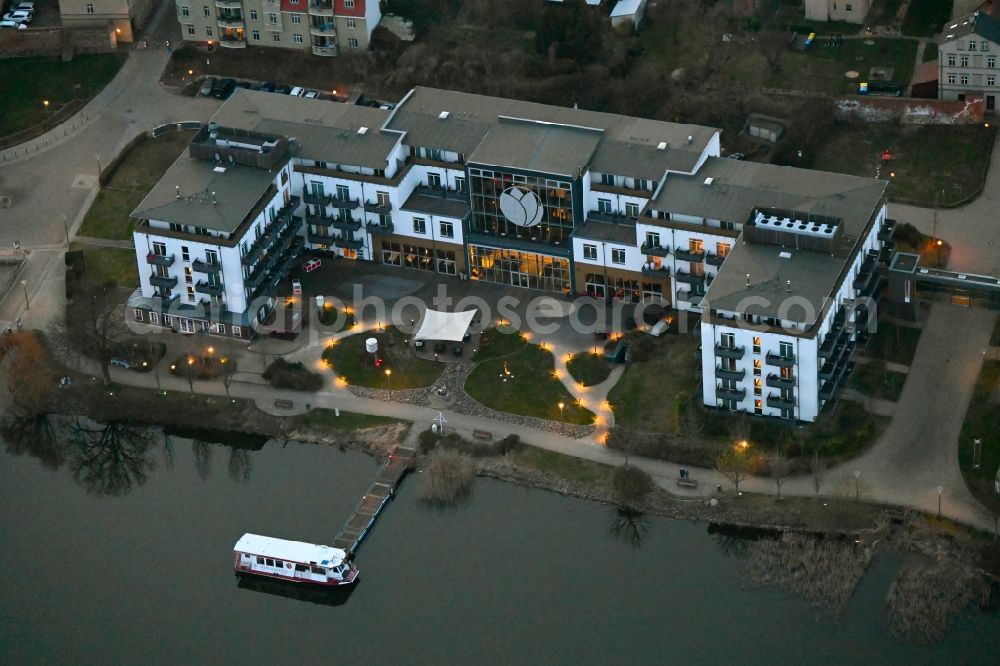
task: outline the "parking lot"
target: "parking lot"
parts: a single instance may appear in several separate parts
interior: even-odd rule
[[[29,29],[60,27],[61,23],[58,0],[33,0],[34,6],[34,10],[31,21],[27,24]],[[14,7],[18,5],[23,0],[5,0],[3,3],[3,13],[6,14]]]

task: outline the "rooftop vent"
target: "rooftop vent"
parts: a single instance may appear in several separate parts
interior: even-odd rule
[[[364,126],[362,126],[357,130],[357,134],[360,135],[365,135],[368,131],[368,127]]]
[[[446,111],[441,111],[438,116],[439,119],[446,119],[450,116],[450,112],[445,110]]]
[[[708,186],[712,185],[714,181],[714,177],[706,177],[704,181],[704,185]]]
[[[665,150],[667,147],[667,142],[663,141],[662,141],[658,143],[657,148],[659,150]]]

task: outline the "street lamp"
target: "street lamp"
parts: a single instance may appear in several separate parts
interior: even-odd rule
[[[937,488],[938,502],[938,509],[937,514],[940,519],[941,515],[941,506],[943,487],[939,485]]]
[[[24,291],[25,303],[25,309],[30,311],[30,303],[28,294],[26,286],[28,282],[25,280],[21,280],[20,283]]]
[[[854,470],[852,474],[855,480],[856,499],[859,499],[859,481],[862,474],[860,470]]]
[[[561,400],[558,405],[560,412],[560,433],[564,432],[564,410],[565,404]]]
[[[385,374],[387,378],[387,384],[390,391],[391,389],[391,378],[392,370],[390,369],[386,369]]]

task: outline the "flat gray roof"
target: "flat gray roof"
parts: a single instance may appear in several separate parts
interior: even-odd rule
[[[572,178],[576,177],[580,171],[586,169],[601,138],[601,132],[597,130],[506,119],[491,127],[481,142],[467,158],[470,163],[514,167],[547,173],[563,175]]]
[[[589,239],[599,241],[620,243],[634,246],[636,239],[636,227],[632,224],[614,223],[587,219],[584,224],[576,228],[573,233],[574,237],[582,239]]]
[[[515,118],[601,130],[603,135],[592,156],[589,166],[594,171],[658,181],[667,170],[690,172],[706,146],[718,130],[702,126],[667,122],[423,87],[416,87],[394,110],[387,127],[408,132],[405,141],[408,145],[445,150],[471,155],[502,118]],[[507,158],[498,152],[496,161],[505,164],[517,158],[516,153]],[[660,143],[667,144],[664,150],[657,149]]]
[[[249,90],[240,88],[227,100],[211,119],[222,127],[236,128],[268,134],[285,136],[297,143],[299,149],[292,154],[302,158],[370,168],[384,169],[394,148],[401,138],[399,133],[383,131],[381,127],[389,117],[389,111],[372,107]],[[357,133],[362,126],[368,129],[364,134]]]
[[[275,172],[252,167],[227,165],[217,172],[214,162],[192,158],[186,151],[171,166],[131,214],[135,218],[160,220],[172,223],[201,227],[230,234],[237,229],[272,185]],[[179,188],[180,198],[176,197]]]
[[[403,210],[423,213],[463,220],[469,211],[469,206],[468,202],[449,197],[439,196],[422,192],[413,192],[402,206]]]

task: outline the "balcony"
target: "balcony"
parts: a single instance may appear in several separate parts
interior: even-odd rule
[[[227,37],[222,33],[227,29],[236,29],[243,30],[244,26],[244,19],[241,13],[233,13],[231,14],[219,14],[217,17],[217,23],[220,29],[220,39],[224,39]]]
[[[331,199],[331,204],[336,208],[343,210],[354,210],[360,206],[360,199],[342,198],[334,196]]]
[[[717,267],[721,266],[726,258],[723,256],[712,254],[708,254],[705,258],[705,262],[710,265]]]
[[[336,28],[333,21],[328,22],[314,22],[310,24],[310,34],[318,36],[336,36]]]
[[[220,9],[227,10],[235,9],[240,11],[242,8],[242,0],[215,0],[215,6]]]
[[[691,262],[701,262],[705,259],[705,254],[704,250],[693,250],[689,249],[675,248],[674,255],[676,259]]]
[[[716,393],[716,399],[741,401],[746,397],[746,388],[724,388],[721,386],[717,386]]]
[[[778,367],[793,367],[795,364],[795,358],[794,354],[784,355],[768,352],[765,358],[766,364]]]
[[[352,234],[360,229],[362,225],[361,221],[348,216],[346,217],[337,217],[332,219],[331,223],[334,228],[345,234]]]
[[[314,55],[326,57],[332,57],[338,55],[338,48],[335,46],[330,46],[312,45],[311,50]]]
[[[303,202],[307,204],[324,206],[329,205],[334,197],[330,195],[313,193],[304,193],[302,197]]]
[[[246,48],[247,44],[244,39],[226,38],[220,38],[219,43],[223,48],[240,49]]]
[[[823,343],[819,348],[818,352],[818,356],[822,358],[830,358],[833,354],[835,349],[842,343],[846,337],[846,329],[841,325],[835,325],[828,333]]]
[[[155,287],[161,289],[171,289],[177,286],[178,280],[177,276],[162,276],[154,274],[151,274],[149,280],[150,284]]]
[[[332,16],[334,11],[333,2],[332,0],[311,0],[308,5],[308,10],[311,15],[324,16]]]
[[[769,394],[767,398],[767,406],[784,410],[793,410],[795,407],[795,401],[792,399],[782,398],[781,396],[773,394]]]
[[[877,235],[878,240],[885,242],[893,240],[897,225],[896,220],[890,219],[886,219]]]
[[[213,284],[206,281],[200,281],[195,284],[195,290],[200,293],[203,293],[215,296],[221,296],[224,292],[224,287],[221,285]]]
[[[307,213],[305,216],[305,220],[306,224],[321,226],[328,226],[332,224],[334,218],[325,214],[319,215],[315,215]]]
[[[705,295],[701,293],[695,293],[689,292],[684,296],[679,296],[680,299],[685,299],[693,305],[699,305],[702,301]],[[685,292],[678,292],[682,294]]]
[[[357,240],[351,239],[339,238],[335,240],[335,245],[340,248],[356,250],[361,250],[364,246],[363,240]]]
[[[730,369],[726,369],[721,366],[716,366],[715,374],[717,378],[724,379],[729,379],[737,381],[741,381],[746,375],[746,368],[736,370]]]
[[[335,236],[331,235],[327,232],[315,232],[311,230],[307,232],[309,243],[330,246],[334,245],[336,240]]]
[[[648,256],[666,257],[669,255],[670,251],[668,247],[643,243],[641,247],[642,253]]]
[[[777,374],[772,373],[767,376],[766,381],[766,385],[771,388],[786,389],[791,389],[795,387],[796,381],[794,377],[783,377]]]
[[[657,267],[654,265],[643,265],[641,269],[641,275],[658,278],[665,278],[670,276],[670,269],[667,267]]]
[[[146,259],[148,264],[167,267],[171,266],[175,260],[175,254],[163,255],[152,253],[148,253]]]
[[[718,343],[715,347],[715,355],[720,357],[737,359],[738,360],[743,358],[745,354],[745,347],[742,346],[738,347],[734,347],[724,346]]]
[[[391,204],[384,204],[365,202],[364,209],[367,212],[386,215],[391,214],[392,209]]]
[[[365,226],[368,232],[374,235],[392,235],[394,232],[394,224],[390,221],[386,223],[369,223]]]
[[[675,275],[675,280],[678,282],[685,283],[691,285],[700,285],[704,283],[706,279],[705,274],[694,274],[687,272],[678,270]]]
[[[221,271],[221,265],[217,263],[210,263],[199,259],[192,262],[192,269],[196,272],[214,274]]]

